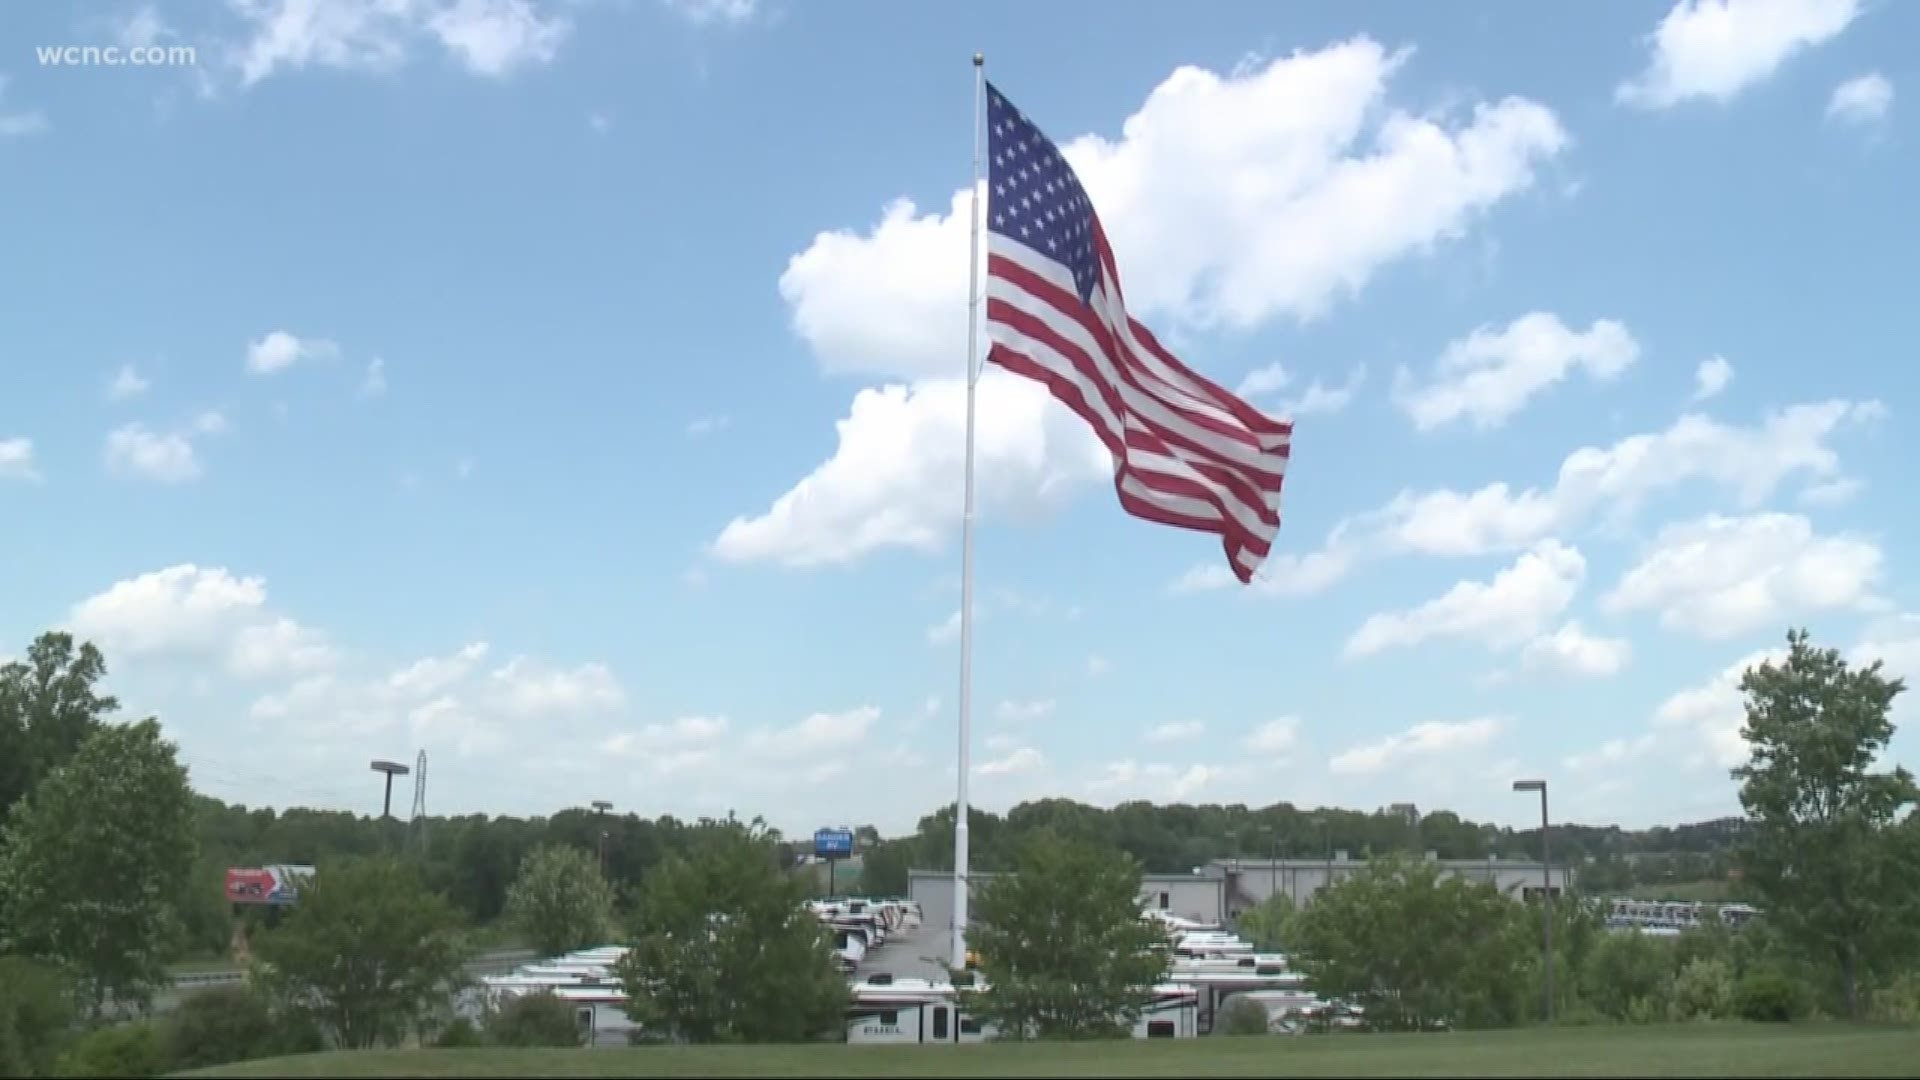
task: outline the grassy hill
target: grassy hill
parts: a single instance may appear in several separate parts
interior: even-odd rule
[[[1108,1076],[1703,1076],[1914,1076],[1920,1069],[1920,1028],[1825,1024],[1775,1025],[1700,1024],[1641,1027],[1593,1027],[1421,1035],[1355,1035],[1229,1038],[1077,1044],[880,1047],[852,1046],[682,1047],[582,1050],[444,1050],[345,1052],[269,1059],[187,1074],[208,1076],[389,1077],[515,1076]]]

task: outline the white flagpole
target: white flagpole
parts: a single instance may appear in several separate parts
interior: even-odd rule
[[[979,309],[979,222],[981,135],[980,109],[984,93],[983,54],[973,55],[975,78],[973,131],[974,137],[970,221],[970,243],[963,525],[960,618],[960,654],[957,788],[955,830],[952,968],[964,971],[967,955],[966,936],[969,919],[969,801],[972,622],[972,590],[974,522],[974,455]]]

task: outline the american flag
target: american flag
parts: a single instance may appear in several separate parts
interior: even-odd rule
[[[1268,554],[1280,523],[1280,496],[1290,450],[1291,422],[1275,420],[1182,364],[1125,310],[1119,277],[1102,225],[1077,177],[1053,144],[989,82],[989,148],[986,316],[990,362],[1040,383],[1090,425],[1113,456],[1117,497],[1125,511],[1149,521],[1220,534],[1230,567],[1241,583],[1249,582]]]

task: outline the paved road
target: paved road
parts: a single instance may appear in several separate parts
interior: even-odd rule
[[[856,968],[855,978],[863,982],[872,973],[883,972],[892,974],[895,979],[926,979],[932,981],[943,981],[947,975],[940,965],[950,947],[949,939],[943,931],[923,929],[905,930],[889,936],[887,942],[880,949],[868,954]]]

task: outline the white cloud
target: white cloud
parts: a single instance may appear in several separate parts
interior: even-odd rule
[[[541,16],[539,6],[526,0],[229,0],[232,7],[249,24],[247,40],[237,44],[232,58],[244,85],[250,86],[280,70],[314,65],[346,70],[391,71],[406,63],[414,39],[432,38],[468,71],[482,76],[503,77],[521,66],[551,62],[571,27],[564,15]]]
[[[386,686],[399,693],[419,697],[431,696],[463,680],[488,653],[489,645],[485,642],[475,642],[462,647],[457,653],[447,657],[426,657],[393,672],[386,680]]]
[[[1548,668],[1567,674],[1582,676],[1609,676],[1622,671],[1631,658],[1631,645],[1627,639],[1598,637],[1588,633],[1578,620],[1567,622],[1552,634],[1535,638],[1526,645],[1522,654],[1523,662],[1531,668]]]
[[[1700,363],[1695,374],[1696,387],[1693,397],[1694,401],[1701,401],[1718,395],[1730,384],[1734,375],[1733,366],[1718,354]]]
[[[1863,607],[1873,599],[1872,589],[1882,572],[1883,554],[1875,542],[1851,537],[1818,537],[1806,517],[1781,513],[1765,513],[1744,517],[1713,515],[1663,528],[1651,548],[1601,602],[1611,615],[1644,610],[1659,611],[1661,626],[1720,641],[1762,629],[1802,612]]]
[[[1001,701],[995,710],[1000,719],[1011,722],[1024,722],[1042,719],[1052,714],[1056,706],[1056,702],[1050,698],[1021,701],[1008,699]]]
[[[524,656],[517,656],[489,675],[493,690],[505,711],[521,715],[564,715],[618,708],[625,703],[625,692],[609,668],[601,663],[587,663],[568,669],[551,668]]]
[[[194,435],[212,433],[197,424],[186,430],[166,432],[156,431],[139,422],[133,422],[111,431],[105,441],[104,455],[107,466],[117,473],[135,474],[164,483],[184,483],[198,478],[203,470],[193,442]]]
[[[1378,267],[1460,236],[1486,210],[1534,183],[1534,169],[1570,143],[1551,111],[1521,97],[1480,104],[1455,124],[1386,107],[1387,85],[1412,54],[1358,38],[1240,68],[1225,77],[1188,65],[1173,71],[1119,127],[1119,142],[1097,135],[1055,139],[1089,193],[1111,235],[1131,311],[1198,325],[1251,326],[1279,313],[1309,319],[1364,286]],[[779,283],[797,329],[827,371],[873,373],[890,377],[961,376],[965,360],[954,336],[966,326],[967,264],[969,198],[962,188],[943,211],[920,214],[911,200],[894,200],[870,231],[825,231],[790,262]]]
[[[727,562],[770,561],[795,568],[848,563],[882,547],[901,546],[935,553],[959,538],[964,454],[964,383],[959,380],[934,380],[911,387],[896,385],[860,391],[847,418],[838,422],[839,445],[831,457],[758,516],[733,518],[712,545],[713,554]],[[1111,458],[1086,425],[1053,402],[1038,384],[995,370],[984,374],[977,387],[976,457],[977,513],[1029,517],[1057,505],[1066,492],[1111,472]]]
[[[1885,414],[1879,401],[1830,401],[1797,405],[1768,414],[1757,426],[1733,426],[1696,414],[1685,414],[1663,431],[1633,435],[1604,448],[1586,447],[1566,455],[1553,486],[1516,489],[1501,481],[1464,493],[1448,489],[1400,493],[1382,507],[1339,521],[1320,548],[1305,554],[1275,552],[1250,587],[1255,594],[1286,595],[1316,592],[1334,585],[1365,560],[1410,554],[1462,557],[1517,551],[1553,533],[1572,533],[1598,514],[1623,524],[1649,497],[1691,484],[1708,484],[1741,508],[1758,507],[1791,477],[1828,481],[1840,478],[1839,459],[1828,440],[1844,424],[1869,424]],[[1173,591],[1194,591],[1236,583],[1229,573],[1202,566],[1173,582]]]
[[[1623,324],[1606,318],[1594,321],[1585,332],[1569,328],[1554,314],[1536,311],[1521,316],[1500,331],[1486,325],[1449,344],[1437,361],[1431,379],[1422,387],[1404,367],[1397,372],[1393,396],[1422,432],[1465,419],[1481,430],[1500,426],[1539,393],[1580,369],[1596,382],[1615,379],[1638,359],[1639,346]]]
[[[1346,382],[1336,386],[1326,385],[1317,376],[1299,397],[1283,400],[1279,408],[1280,414],[1295,418],[1306,416],[1338,414],[1346,409],[1366,381],[1367,369],[1365,365],[1357,365],[1351,372]]]
[[[38,110],[17,112],[8,112],[0,111],[0,138],[23,136],[42,132],[49,126],[44,113]],[[7,76],[0,74],[0,104],[5,102],[8,82]]]
[[[258,340],[249,342],[246,359],[247,369],[260,374],[269,374],[283,370],[302,360],[329,358],[338,354],[338,348],[333,342],[322,339],[303,339],[284,330],[274,330]]]
[[[237,577],[224,568],[181,564],[125,579],[78,603],[70,614],[69,624],[75,634],[97,641],[105,650],[130,656],[215,657],[223,659],[229,671],[244,678],[325,671],[333,666],[338,657],[324,635],[268,610],[264,580],[257,576]]]
[[[1637,76],[1618,85],[1614,96],[1619,103],[1642,108],[1662,109],[1696,97],[1723,103],[1773,74],[1788,58],[1839,35],[1860,12],[1857,0],[1679,0],[1647,38],[1651,54],[1647,67]]]
[[[1856,124],[1871,124],[1884,118],[1892,102],[1894,94],[1892,83],[1878,72],[1872,72],[1846,81],[1836,86],[1828,103],[1826,115],[1829,119]]]
[[[1623,764],[1643,756],[1655,747],[1657,741],[1654,733],[1647,733],[1630,740],[1618,738],[1609,740],[1593,751],[1568,756],[1562,760],[1565,767],[1569,772],[1585,772],[1611,765]]]
[[[374,397],[384,395],[388,389],[383,357],[374,357],[369,363],[359,389],[363,396]]]
[[[140,395],[150,388],[150,381],[141,376],[133,365],[125,364],[117,372],[108,387],[108,397],[113,400],[122,400]]]
[[[1284,389],[1292,382],[1291,378],[1282,365],[1276,362],[1254,370],[1244,376],[1235,391],[1236,396],[1248,399],[1272,394]]]
[[[1915,708],[1914,695],[1920,683],[1920,614],[1907,613],[1877,620],[1863,632],[1861,641],[1849,655],[1849,662],[1856,666],[1864,666],[1876,660],[1883,661],[1885,676],[1903,678],[1909,690],[1896,699],[1895,709]]]
[[[1175,742],[1197,738],[1204,733],[1205,725],[1197,720],[1162,723],[1149,730],[1143,737],[1146,742]]]
[[[224,415],[218,411],[208,410],[202,412],[195,417],[192,424],[192,429],[198,434],[217,434],[225,432],[229,425]]]
[[[817,712],[788,727],[759,729],[749,734],[745,743],[747,750],[781,758],[804,757],[860,744],[866,740],[880,717],[880,710],[873,706],[864,706],[837,713]]]
[[[1699,750],[1689,763],[1694,765],[1709,762],[1722,768],[1737,765],[1748,759],[1747,746],[1740,733],[1745,721],[1744,697],[1739,687],[1745,671],[1762,663],[1783,661],[1786,654],[1784,647],[1754,652],[1713,676],[1704,684],[1677,692],[1668,698],[1655,710],[1655,728],[1678,731],[1689,736],[1699,745]]]
[[[687,433],[694,436],[700,436],[718,432],[726,429],[730,423],[729,417],[725,415],[696,418],[687,425]]]
[[[760,0],[660,0],[666,7],[696,24],[720,23],[735,24],[744,23],[752,19],[759,9]]]
[[[1458,722],[1425,722],[1375,741],[1353,747],[1334,757],[1329,764],[1330,771],[1340,775],[1359,775],[1379,773],[1391,766],[1487,745],[1500,731],[1504,723],[1498,718],[1484,717]]]
[[[1087,671],[1089,676],[1097,677],[1106,673],[1111,669],[1111,662],[1101,654],[1095,653],[1088,656],[1087,663]]]
[[[1290,752],[1297,743],[1300,724],[1299,718],[1295,716],[1283,716],[1262,723],[1251,732],[1245,741],[1245,747],[1249,752],[1266,757],[1280,757]]]
[[[0,438],[0,478],[36,482],[43,479],[34,464],[33,440],[23,437]]]
[[[1842,505],[1856,496],[1865,486],[1864,481],[1856,477],[1842,477],[1810,485],[1799,493],[1799,500],[1813,506],[1830,507]]]
[[[461,60],[470,72],[489,77],[502,77],[522,66],[552,62],[571,26],[564,16],[542,19],[529,0],[454,0],[428,17],[427,25],[447,50]]]
[[[1020,747],[1001,757],[984,762],[974,767],[974,772],[983,777],[1035,772],[1046,764],[1044,756],[1040,751],[1030,747]]]
[[[1585,575],[1586,562],[1577,550],[1550,538],[1537,544],[1489,582],[1461,581],[1441,596],[1410,610],[1371,615],[1347,641],[1344,653],[1350,657],[1366,656],[1394,646],[1411,646],[1433,638],[1458,637],[1480,640],[1495,648],[1513,647],[1536,635],[1570,603]]]
[[[137,47],[153,46],[166,37],[178,38],[178,34],[170,29],[150,3],[142,6],[113,24],[115,38],[122,46]]]

